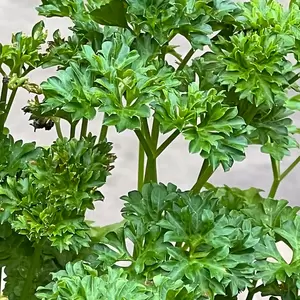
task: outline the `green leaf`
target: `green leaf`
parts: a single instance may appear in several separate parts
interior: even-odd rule
[[[20,140],[15,142],[12,136],[8,135],[10,136],[5,137],[0,140],[0,180],[2,181],[8,176],[15,176],[16,174],[20,174],[24,170],[26,165],[30,160],[35,159],[41,154],[41,149],[36,147],[35,143],[27,143],[23,144],[23,141]]]
[[[127,22],[126,19],[126,2],[121,0],[111,0],[106,4],[102,5],[97,9],[91,12],[91,16],[93,20],[102,25],[118,26],[121,27],[128,28]]]
[[[292,65],[284,56],[291,51],[294,45],[294,41],[292,37],[282,34],[274,35],[271,29],[265,29],[260,32],[252,31],[236,33],[228,40],[221,37],[217,43],[212,47],[213,53],[207,53],[204,57],[208,64],[216,64],[217,66],[214,73],[218,76],[218,80],[226,89],[233,90],[238,96],[240,100],[245,99],[259,107],[262,103],[271,108],[276,101],[276,97],[278,93],[283,92],[284,87],[289,86],[286,77],[292,70]]]
[[[89,136],[79,141],[75,140],[59,139],[48,149],[42,149],[41,153],[26,164],[26,169],[17,176],[11,173],[11,177],[5,178],[0,186],[0,196],[1,218],[2,222],[7,220],[11,224],[13,229],[21,235],[25,235],[30,241],[35,242],[44,237],[50,241],[52,246],[62,251],[72,249],[77,252],[80,248],[89,246],[89,228],[83,219],[87,209],[94,209],[93,202],[103,198],[101,193],[96,190],[104,184],[111,168],[111,164],[115,158],[110,152],[112,145],[106,142],[96,143],[96,137]],[[26,143],[22,149],[20,141],[12,155],[15,155],[16,150],[23,154],[22,150],[26,150]],[[34,149],[34,145],[28,144],[30,152]]]
[[[300,217],[297,215],[294,220],[288,220],[282,224],[281,228],[276,228],[275,231],[278,234],[288,243],[293,250],[293,257],[292,262],[295,262],[300,260],[300,235],[299,231],[300,221]]]
[[[117,230],[125,224],[124,220],[120,222],[101,227],[91,227],[91,237],[93,240],[94,241],[100,242],[107,234],[116,230]]]
[[[141,300],[146,299],[150,299],[147,293],[146,287],[134,281],[127,279],[127,276],[122,269],[109,269],[107,274],[101,276],[97,276],[98,272],[82,262],[80,261],[73,265],[68,264],[65,271],[59,272],[53,275],[54,283],[43,287],[39,287],[35,296],[39,299],[46,299],[53,300],[59,298],[63,300],[71,299],[71,297],[77,296],[77,298],[91,300],[111,299],[119,299],[130,300],[134,295],[134,299]],[[75,270],[79,268],[79,272]]]
[[[257,116],[253,117],[251,124],[252,128],[249,133],[248,138],[253,141],[258,141],[262,146],[261,150],[265,153],[271,154],[274,159],[278,160],[282,160],[284,156],[286,156],[290,154],[289,148],[290,149],[298,147],[298,143],[296,141],[292,136],[289,127],[291,126],[292,122],[291,118],[287,118],[293,113],[284,107],[282,102],[267,111],[263,108],[257,110]]]
[[[149,270],[156,269],[159,273],[161,268],[173,281],[180,280],[186,280],[192,286],[196,282],[198,295],[202,295],[209,290],[219,294],[224,294],[226,287],[230,286],[234,295],[251,285],[251,280],[254,271],[252,264],[254,259],[253,248],[260,240],[259,235],[261,231],[259,227],[252,227],[250,219],[244,221],[245,215],[241,212],[234,214],[224,211],[224,207],[220,204],[213,191],[204,192],[199,195],[192,196],[187,192],[176,191],[176,187],[153,184],[145,184],[141,192],[130,192],[128,196],[124,197],[125,205],[123,216],[127,220],[125,233],[136,246],[135,254],[136,260],[135,264],[137,274],[148,274]],[[242,269],[235,270],[240,263]],[[165,248],[163,247],[161,237],[165,243]]]
[[[296,271],[294,267],[286,262],[282,257],[277,248],[275,243],[275,239],[267,235],[264,238],[263,243],[258,244],[256,248],[258,260],[273,258],[276,261],[272,262],[266,260],[262,261],[258,261],[255,266],[258,272],[257,274],[257,278],[262,279],[265,284],[271,283],[275,280],[284,282],[289,277]]]
[[[95,93],[101,101],[99,104],[100,111],[106,112],[104,121],[106,125],[115,125],[119,133],[127,129],[134,130],[140,128],[140,119],[151,116],[149,106],[151,102],[159,97],[160,93],[163,89],[171,88],[179,85],[180,82],[176,79],[172,68],[168,66],[160,66],[156,64],[148,64],[147,60],[141,59],[140,54],[135,50],[131,50],[133,39],[133,35],[127,30],[123,30],[124,34],[119,34],[122,32],[115,32],[111,40],[103,42],[101,51],[97,54],[88,46],[84,46],[82,55],[90,65],[90,69],[96,78],[95,83]]]
[[[100,106],[99,94],[93,85],[94,83],[94,78],[92,72],[87,68],[81,67],[73,63],[66,70],[58,72],[58,75],[54,77],[50,77],[47,82],[43,82],[41,86],[45,95],[45,99],[41,106],[43,114],[50,111],[55,114],[59,114],[62,111],[70,114],[73,121],[76,121],[85,118],[90,120],[94,118],[96,114],[95,108]]]
[[[289,109],[298,111],[299,109],[300,111],[300,95],[296,95],[296,96],[290,98],[286,103],[286,107]]]

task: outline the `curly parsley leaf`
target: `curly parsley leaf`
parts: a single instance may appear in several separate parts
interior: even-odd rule
[[[32,241],[37,241],[44,237],[50,240],[53,246],[57,247],[60,251],[72,249],[77,251],[82,247],[87,247],[90,240],[89,235],[89,227],[84,220],[85,210],[94,208],[93,201],[102,200],[103,196],[97,189],[104,184],[111,168],[111,164],[115,159],[113,155],[109,153],[111,149],[111,144],[104,142],[97,144],[95,137],[90,136],[78,141],[74,139],[69,141],[58,139],[48,150],[44,149],[42,154],[27,164],[27,168],[21,178],[7,177],[0,187],[0,202],[2,221],[8,221],[14,230],[20,234],[25,235]]]

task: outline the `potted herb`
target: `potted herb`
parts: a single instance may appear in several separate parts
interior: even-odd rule
[[[280,169],[281,162],[291,149],[299,146],[295,138],[299,131],[290,118],[300,108],[298,60],[300,41],[300,2],[290,1],[289,9],[272,0],[253,0],[241,3],[227,0],[171,1],[115,0],[42,0],[37,10],[41,16],[69,18],[73,23],[71,36],[65,40],[57,30],[45,51],[46,36],[43,21],[35,25],[30,36],[19,33],[13,35],[12,45],[0,45],[0,72],[2,76],[0,113],[0,265],[6,274],[2,297],[9,300],[54,299],[119,300],[160,299],[236,299],[241,292],[247,293],[248,300],[258,293],[272,298],[297,299],[300,288],[300,223],[299,208],[289,206],[288,201],[275,199],[280,184],[300,162],[300,156],[285,170]],[[118,133],[131,129],[139,142],[137,188],[123,196],[122,222],[97,228],[85,218],[87,209],[94,209],[94,201],[103,200],[101,189],[111,172],[116,157],[109,141],[108,127],[115,127]],[[215,186],[209,181],[216,170],[222,167],[227,173],[233,164],[245,160],[245,149],[259,144],[273,171],[273,183],[267,197],[257,188],[243,190],[233,187]],[[160,183],[156,160],[181,135],[188,141],[189,151],[204,158],[198,177],[191,184],[191,190],[183,191],[173,183]],[[34,129],[57,130],[57,141],[46,147],[14,140],[5,124],[18,90],[24,88],[32,94],[32,99],[23,110],[28,114]],[[30,82],[27,74],[37,68],[54,67],[58,72],[40,85]],[[97,137],[89,133],[88,124],[100,113],[104,119]],[[173,42],[178,35],[189,41],[190,50],[182,57]],[[288,263],[277,248],[279,242],[286,243],[293,252],[292,260]],[[68,133],[60,128],[63,122],[68,124]],[[170,57],[175,58],[177,64],[170,64]]]

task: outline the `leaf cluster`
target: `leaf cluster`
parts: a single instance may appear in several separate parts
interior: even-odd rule
[[[26,235],[29,240],[39,243],[45,238],[50,240],[52,245],[61,251],[71,249],[77,251],[82,247],[87,247],[89,240],[88,232],[89,228],[84,220],[85,210],[93,208],[93,201],[103,199],[102,195],[97,189],[104,184],[110,169],[110,164],[114,161],[114,156],[110,154],[111,145],[105,142],[98,144],[95,137],[90,136],[79,141],[75,140],[59,139],[48,149],[40,149],[39,154],[27,163],[19,178],[7,176],[0,188],[1,217],[2,223],[8,221],[16,232],[22,235]],[[20,151],[16,145],[15,152]]]
[[[80,262],[68,266],[66,270],[53,275],[53,282],[44,288],[38,288],[38,299],[54,299],[80,296],[84,299],[101,299],[108,295],[121,299],[175,299],[192,299],[234,297],[247,288],[251,290],[261,291],[265,295],[298,297],[299,281],[298,263],[299,259],[298,235],[299,217],[297,213],[299,209],[287,206],[287,201],[262,198],[255,188],[244,191],[238,189],[218,188],[195,195],[180,191],[172,184],[146,184],[141,192],[133,191],[121,198],[126,202],[122,213],[126,221],[124,225],[105,234],[85,258],[86,263]],[[276,244],[282,240],[293,250],[293,258],[290,263],[286,262],[279,253]],[[255,281],[263,279],[263,285],[255,288]],[[134,250],[130,251],[130,243],[134,244]],[[127,266],[121,265],[127,260]],[[283,286],[281,282],[288,282]]]

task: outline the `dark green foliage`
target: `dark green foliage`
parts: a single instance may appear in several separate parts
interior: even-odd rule
[[[30,36],[19,33],[13,35],[12,45],[0,45],[0,71],[2,78],[0,101],[0,262],[7,276],[4,294],[10,300],[60,299],[64,300],[92,300],[109,299],[116,300],[149,299],[154,300],[237,299],[239,293],[248,290],[247,300],[251,300],[256,293],[276,299],[298,299],[300,287],[300,245],[298,208],[289,207],[286,200],[274,200],[279,185],[300,161],[300,156],[283,172],[279,164],[292,149],[299,147],[295,137],[300,131],[293,123],[293,114],[300,109],[299,93],[300,1],[291,0],[287,9],[275,0],[253,0],[241,3],[225,0],[42,0],[37,10],[43,17],[64,17],[72,21],[71,36],[64,38],[58,29],[44,52],[40,50],[46,39],[43,21],[35,25]],[[118,133],[131,129],[139,140],[138,189],[124,196],[123,221],[97,228],[85,219],[86,210],[94,208],[94,201],[104,199],[100,191],[112,167],[115,156],[110,153],[112,145],[107,142],[108,127],[115,127]],[[268,196],[264,199],[257,189],[242,190],[226,187],[215,187],[207,181],[220,166],[226,171],[246,157],[246,148],[257,144],[271,159],[273,182]],[[189,152],[199,154],[204,160],[196,182],[189,191],[182,192],[174,184],[157,184],[158,157],[180,135],[188,141]],[[49,147],[37,148],[34,143],[15,142],[4,125],[19,87],[35,94],[23,110],[30,115],[34,128],[56,129],[59,138]],[[29,82],[27,73],[40,67],[57,67],[57,73],[39,85]],[[104,118],[98,138],[89,133],[89,122],[100,115]],[[293,252],[292,260],[288,263],[277,248],[279,242],[286,243]],[[173,41],[179,36],[186,40],[188,51],[184,56]],[[66,121],[70,131],[66,135],[66,127],[61,126]],[[298,93],[289,98],[291,91]]]
[[[93,201],[102,200],[103,196],[98,189],[105,183],[115,157],[111,153],[111,144],[106,142],[96,143],[96,137],[89,136],[80,140],[57,140],[49,149],[41,148],[35,149],[35,144],[24,144],[20,141],[15,143],[11,137],[2,140],[3,147],[2,164],[3,168],[0,189],[0,212],[1,222],[0,229],[2,233],[0,237],[0,265],[5,267],[7,278],[4,292],[11,299],[19,299],[22,294],[29,273],[33,273],[34,284],[30,293],[32,294],[37,286],[50,282],[50,272],[57,271],[61,268],[83,247],[88,247],[90,240],[90,228],[84,219],[86,210],[94,208]],[[37,247],[41,247],[39,262],[39,269],[31,271],[32,255]]]
[[[77,32],[68,43],[64,43],[56,33],[54,50],[62,62],[72,58],[68,63],[69,67],[42,85],[46,98],[42,106],[45,115],[50,111],[65,118],[70,113],[73,120],[78,120],[82,118],[94,119],[97,108],[105,114],[105,125],[116,126],[118,131],[141,129],[141,119],[151,117],[151,108],[160,123],[161,132],[165,133],[177,128],[190,143],[189,150],[193,153],[200,153],[215,170],[220,164],[228,171],[233,163],[244,159],[244,151],[248,144],[262,144],[262,152],[270,154],[274,159],[279,160],[289,154],[289,149],[298,146],[291,134],[291,120],[287,117],[292,113],[285,106],[297,108],[296,97],[293,104],[288,100],[286,92],[294,79],[293,66],[285,56],[296,53],[298,37],[295,33],[300,20],[297,16],[298,6],[291,6],[290,14],[274,1],[254,1],[239,5],[225,1],[180,2],[180,1],[152,3],[145,1],[119,1],[98,3],[91,1],[84,5],[82,1],[44,1],[38,12],[48,16],[68,16],[76,23],[81,18],[91,18],[102,25],[115,25],[115,27],[103,27],[97,46],[93,42],[83,41]],[[194,59],[192,67],[184,65],[176,71],[163,58],[168,54],[180,57],[175,48],[170,47],[168,43],[177,33],[186,37],[194,48],[201,48],[203,44],[209,45],[209,51]],[[79,52],[80,59],[74,56]],[[209,34],[216,34],[212,39]],[[78,43],[82,45],[81,52]],[[199,85],[194,81],[199,79]]]
[[[2,223],[8,221],[16,232],[26,236],[30,241],[38,242],[45,237],[51,241],[53,246],[57,247],[60,251],[72,249],[76,251],[82,247],[87,247],[89,240],[88,232],[89,228],[84,221],[84,214],[87,209],[93,209],[93,201],[103,199],[102,195],[97,189],[104,184],[114,158],[109,152],[112,146],[104,142],[97,145],[95,137],[90,136],[79,141],[73,139],[69,141],[59,139],[48,149],[43,149],[41,154],[27,163],[27,168],[22,173],[20,178],[7,177],[0,187],[0,202]]]
[[[139,300],[141,289],[144,299],[198,299],[207,298],[212,299],[217,296],[228,295],[235,296],[246,288],[252,288],[255,280],[262,279],[265,285],[260,288],[267,295],[272,295],[272,287],[276,286],[283,296],[288,292],[280,285],[280,281],[291,281],[294,285],[299,284],[298,264],[299,254],[297,226],[300,220],[297,215],[298,208],[287,207],[287,201],[262,198],[255,188],[244,191],[237,189],[221,188],[203,192],[199,195],[191,195],[187,192],[182,192],[172,184],[148,184],[143,187],[142,192],[134,191],[123,197],[125,204],[123,215],[126,221],[123,226],[113,229],[100,239],[100,243],[95,244],[86,258],[88,265],[77,264],[53,276],[54,282],[44,288],[40,288],[37,295],[41,299],[55,299],[59,296],[63,297],[72,291],[64,286],[74,286],[72,294],[90,300],[91,286],[94,286],[95,299],[102,299],[105,295],[118,295],[131,288],[131,297],[123,299],[132,299],[134,294]],[[276,246],[277,241],[285,241],[294,252],[292,263],[288,263],[283,259]],[[105,289],[112,275],[116,280],[109,290]],[[132,254],[126,242],[131,241],[135,247]],[[122,261],[128,261],[128,267],[119,267]],[[295,286],[290,292],[294,293],[298,291]],[[277,262],[269,262],[271,256]],[[122,286],[127,281],[126,290]]]

